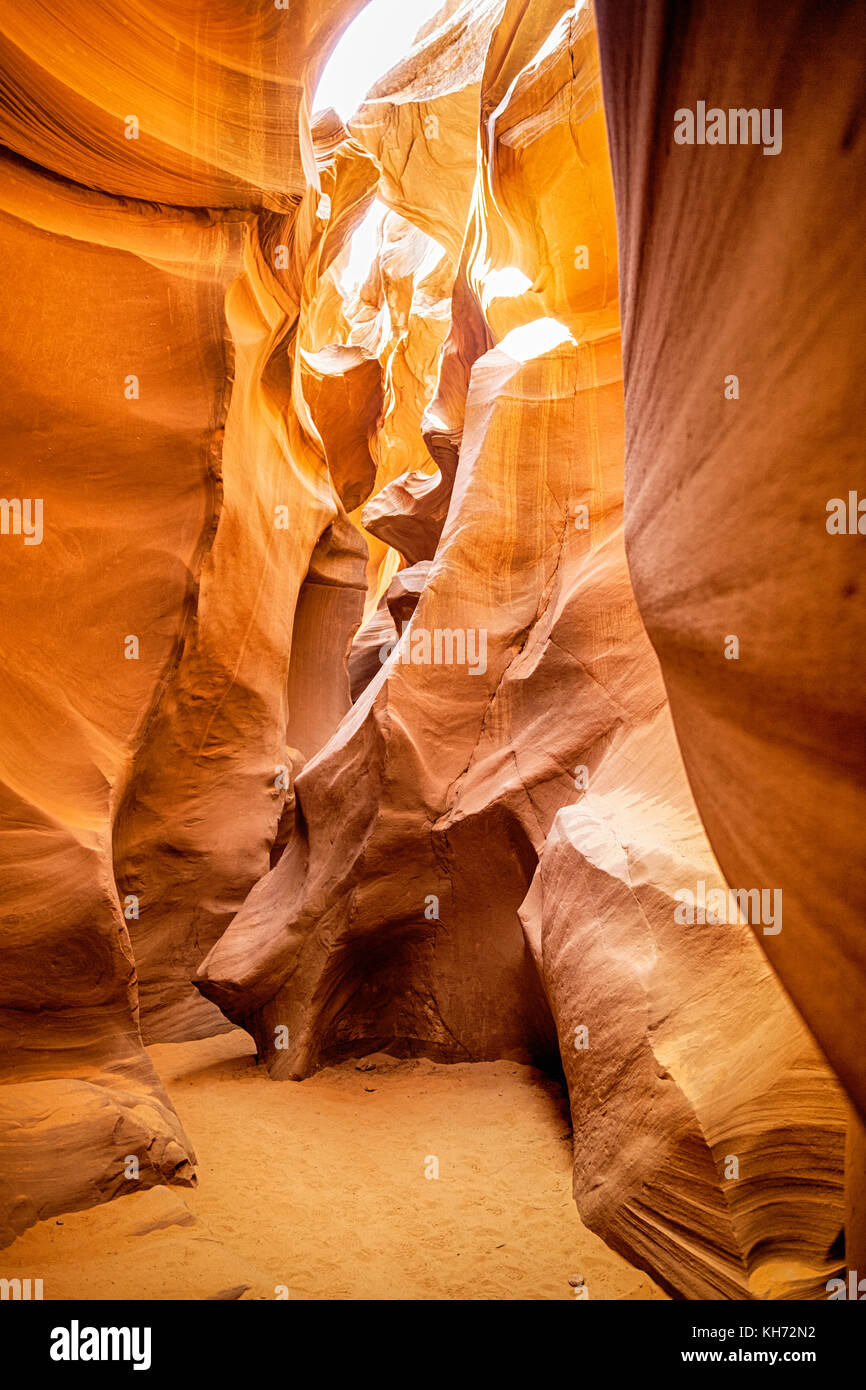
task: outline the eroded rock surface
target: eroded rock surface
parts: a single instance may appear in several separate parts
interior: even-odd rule
[[[193,1150],[142,1049],[138,1011],[159,1013],[158,1034],[223,1029],[226,1020],[189,986],[191,971],[267,864],[281,809],[273,764],[286,762],[286,690],[293,605],[320,537],[339,513],[322,458],[288,448],[284,395],[264,383],[270,353],[288,317],[258,269],[258,219],[293,209],[304,190],[305,83],[352,10],[351,3],[295,13],[259,6],[240,15],[213,4],[125,6],[121,13],[76,2],[48,15],[45,4],[0,4],[0,226],[4,348],[4,499],[41,508],[39,538],[4,523],[0,552],[4,593],[2,723],[2,1104],[0,1236],[5,1241],[41,1216],[89,1205],[155,1182],[192,1180]],[[276,503],[293,509],[292,531],[274,530]]]
[[[866,169],[858,129],[863,26],[853,8],[787,10],[769,24],[760,6],[750,3],[737,18],[738,44],[725,42],[725,17],[710,3],[611,4],[600,0],[598,10],[623,265],[622,296],[627,415],[627,540],[635,594],[661,663],[691,785],[715,852],[730,883],[774,887],[784,892],[785,929],[762,945],[860,1110],[866,1115],[866,1054],[860,1042],[866,998],[863,747],[862,654],[865,642],[860,535],[828,534],[828,501],[857,489],[859,448],[855,435],[865,350],[858,314],[858,207],[862,207]],[[676,145],[673,114],[711,93],[713,107],[778,110],[781,150],[765,157],[762,145]],[[729,635],[738,638],[738,658],[725,658]],[[667,41],[676,14],[678,40]]]
[[[600,7],[601,63],[592,10],[549,0],[448,4],[346,124],[328,110],[307,127],[303,88],[352,5],[293,20],[256,13],[233,34],[223,12],[177,20],[155,70],[167,86],[202,82],[201,125],[154,118],[143,96],[142,143],[124,176],[101,31],[87,90],[54,91],[75,54],[44,55],[20,5],[5,40],[46,69],[29,100],[80,119],[85,99],[100,115],[83,142],[78,188],[41,119],[31,126],[9,101],[6,198],[10,285],[29,266],[47,314],[73,281],[89,336],[83,363],[61,333],[33,376],[31,306],[18,301],[10,364],[39,407],[13,415],[23,494],[45,473],[46,545],[0,553],[27,571],[33,610],[14,614],[4,762],[12,872],[9,1098],[23,1114],[9,1228],[114,1194],[119,1153],[140,1143],[109,1121],[134,1103],[152,1166],[141,1182],[188,1174],[189,1147],[140,1050],[145,1040],[196,1038],[240,1022],[274,1079],[302,1078],[334,1059],[381,1050],[454,1062],[509,1058],[565,1072],[574,1127],[574,1194],[583,1221],[673,1294],[691,1298],[821,1298],[841,1256],[844,1095],[766,959],[766,952],[855,1097],[860,1064],[851,1045],[863,964],[846,914],[854,877],[834,884],[830,950],[818,931],[828,877],[852,858],[858,825],[849,609],[838,603],[833,692],[796,704],[798,612],[815,659],[828,611],[806,601],[809,565],[852,598],[853,539],[826,536],[821,488],[846,495],[825,449],[815,475],[753,466],[771,429],[777,453],[800,426],[786,352],[781,397],[742,332],[754,296],[773,335],[794,324],[809,371],[830,374],[835,326],[852,287],[788,286],[818,223],[797,202],[829,159],[842,222],[823,275],[850,258],[844,80],[820,140],[808,143],[805,112],[820,90],[792,97],[787,172],[756,150],[673,150],[672,113],[718,80],[721,101],[748,77],[772,107],[794,39],[843,51],[851,36],[814,16],[771,28],[756,10],[730,20],[743,37],[716,71],[718,14],[702,4]],[[683,892],[727,894],[728,884],[784,890],[784,921],[684,920]],[[42,1120],[55,1087],[84,1087],[72,1137],[89,1155],[76,1177],[47,1177],[45,1148],[67,1132]],[[256,110],[247,148],[208,131],[227,88],[226,120]],[[815,855],[815,810],[833,791],[826,862]],[[843,961],[861,969],[844,1010],[836,1007]],[[822,429],[850,403],[842,385],[823,403]],[[370,264],[357,266],[352,237],[373,230]],[[805,542],[792,561],[778,509]],[[153,52],[134,52],[129,101]],[[724,401],[724,374],[739,370],[740,398]],[[724,661],[726,634],[739,633],[740,663]],[[70,1075],[50,1080],[60,1037]],[[773,256],[797,205],[796,236]],[[720,518],[744,520],[730,547]],[[123,397],[126,360],[141,395]]]
[[[584,1220],[673,1291],[689,1297],[816,1297],[835,1267],[832,1247],[840,1229],[844,1105],[834,1081],[743,923],[685,927],[675,919],[678,889],[723,886],[680,761],[661,676],[632,594],[623,545],[623,409],[613,205],[592,18],[554,5],[507,8],[488,53],[481,102],[481,161],[457,284],[475,309],[453,320],[437,392],[424,417],[460,448],[447,518],[408,630],[333,738],[297,779],[297,835],[273,873],[259,883],[199,972],[202,991],[251,1031],[274,1076],[303,1076],[332,1057],[376,1047],[441,1056],[550,1058],[554,1028],[565,1067],[575,1125],[575,1195]],[[364,521],[414,562],[424,553],[409,524],[417,498],[441,485],[400,479],[366,505]]]

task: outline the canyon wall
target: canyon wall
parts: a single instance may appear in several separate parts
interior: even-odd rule
[[[599,6],[600,59],[593,11],[554,0],[484,0],[445,8],[345,125],[329,110],[307,125],[303,86],[352,7],[320,13],[315,33],[276,12],[233,31],[221,10],[178,33],[166,84],[204,82],[195,121],[152,125],[128,172],[109,139],[122,140],[93,63],[95,120],[79,179],[101,158],[99,193],[77,186],[44,130],[31,146],[9,121],[8,300],[25,266],[50,306],[76,292],[83,303],[33,374],[34,304],[20,301],[10,374],[28,386],[18,418],[19,491],[45,497],[46,544],[1,552],[33,602],[13,612],[6,742],[9,852],[20,904],[9,920],[9,1096],[19,1145],[7,1229],[126,1190],[119,1154],[154,1153],[146,1181],[190,1177],[191,1152],[140,1046],[244,1026],[276,1081],[378,1049],[450,1062],[508,1057],[565,1074],[574,1128],[574,1196],[584,1222],[677,1297],[819,1298],[841,1262],[844,1096],[766,956],[856,1096],[855,984],[837,1009],[843,962],[862,970],[852,927],[835,930],[852,906],[855,782],[851,539],[826,535],[823,496],[847,495],[830,429],[854,376],[835,379],[818,421],[793,360],[828,381],[851,284],[811,286],[798,264],[814,232],[807,207],[784,257],[772,250],[838,134],[832,186],[844,214],[845,84],[827,129],[786,166],[756,150],[674,147],[673,112],[719,86],[719,99],[797,87],[788,32],[747,11],[732,23],[728,72],[712,67],[723,22],[702,5]],[[727,886],[783,890],[784,918],[684,911],[684,895],[729,904]],[[6,41],[46,71],[28,90],[53,112],[67,57],[43,53],[0,7]],[[75,1180],[46,1157],[71,1115],[90,1156]],[[256,112],[246,163],[210,109],[228,89],[228,112]],[[141,1139],[105,1132],[105,1117],[135,1106]],[[352,237],[365,224],[376,230],[370,266],[353,269]],[[812,41],[845,47],[846,27],[810,17]],[[58,1048],[82,1103],[54,1092]],[[830,625],[831,686],[816,669],[820,632]],[[267,77],[292,106],[290,150]],[[821,276],[850,256],[848,219]],[[780,342],[769,384],[761,321]],[[822,606],[808,590],[811,571],[839,598]],[[726,374],[739,375],[740,398],[724,400]],[[140,395],[123,395],[128,362]]]
[[[855,6],[742,5],[734,19],[708,4],[598,2],[598,14],[620,239],[627,432],[627,541],[634,592],[661,664],[689,779],[711,843],[730,882],[780,888],[785,902],[785,929],[763,946],[857,1106],[866,1115],[866,1057],[859,1043],[866,998],[864,819],[862,652],[866,643],[859,534],[830,534],[827,502],[857,489],[860,451],[856,426],[864,369],[857,220],[866,182],[861,128],[862,18]],[[756,145],[675,145],[673,113],[701,101],[723,109],[752,107],[780,112],[781,150],[768,156]],[[724,658],[729,635],[738,638],[739,658]]]
[[[257,267],[257,220],[291,213],[314,171],[304,88],[353,10],[349,3],[294,16],[265,6],[239,17],[230,5],[127,4],[115,12],[77,0],[49,16],[37,0],[0,4],[0,115],[5,467],[3,497],[41,507],[42,535],[2,535],[2,882],[0,1236],[4,1242],[35,1220],[161,1181],[193,1181],[193,1151],[142,1048],[138,1004],[157,1005],[185,1037],[226,1023],[188,984],[192,969],[265,868],[280,809],[272,764],[285,762],[285,707],[292,606],[320,536],[337,514],[324,465],[313,451],[290,453],[286,432],[300,427],[281,414],[264,380],[268,352],[288,316]],[[274,530],[276,503],[293,509],[292,530]]]
[[[840,1093],[744,924],[681,925],[674,894],[690,885],[723,886],[685,779],[659,669],[632,596],[623,543],[623,408],[615,221],[594,33],[590,13],[555,5],[507,6],[488,50],[480,95],[480,160],[437,391],[421,421],[433,457],[445,465],[433,487],[408,475],[382,490],[364,510],[365,523],[397,546],[419,580],[402,638],[331,740],[296,779],[296,826],[283,859],[253,892],[198,972],[201,991],[251,1032],[274,1077],[303,1076],[327,1061],[377,1048],[449,1058],[510,1056],[547,1065],[560,1052],[575,1122],[575,1196],[585,1221],[672,1291],[692,1297],[816,1297],[835,1267],[831,1248],[840,1230],[843,1109]],[[378,192],[445,240],[438,198],[423,214],[384,179]],[[424,135],[421,112],[413,127],[413,158]]]

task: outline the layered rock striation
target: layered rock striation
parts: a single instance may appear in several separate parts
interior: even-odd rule
[[[76,2],[56,14],[30,1],[0,5],[0,157],[6,452],[0,566],[3,570],[2,807],[2,1089],[0,1237],[6,1241],[37,1219],[162,1181],[192,1181],[193,1150],[142,1048],[139,1018],[160,1017],[149,1035],[190,1036],[227,1024],[190,986],[188,976],[267,865],[285,793],[275,790],[273,764],[286,762],[286,694],[293,607],[321,538],[340,514],[320,453],[288,440],[301,434],[283,383],[264,380],[292,310],[261,270],[260,222],[294,210],[314,170],[304,88],[352,10],[349,4],[296,13],[261,7],[239,15],[226,5],[134,4],[116,12]],[[292,530],[274,528],[277,504],[293,510]]]
[[[598,6],[600,50],[592,10],[554,0],[449,3],[345,125],[332,110],[307,123],[304,90],[351,5],[310,18],[191,13],[136,49],[123,101],[133,104],[147,62],[166,89],[158,117],[141,93],[141,144],[125,166],[102,30],[86,85],[65,81],[74,52],[45,52],[27,4],[0,26],[38,122],[5,107],[7,295],[15,310],[10,372],[27,388],[10,421],[21,472],[14,486],[45,497],[45,545],[0,551],[29,604],[12,613],[3,746],[11,910],[7,919],[11,1185],[5,1230],[124,1191],[121,1154],[147,1152],[140,1182],[190,1177],[191,1152],[141,1047],[242,1025],[277,1081],[377,1049],[456,1062],[506,1057],[564,1074],[574,1126],[574,1196],[584,1222],[677,1297],[820,1298],[840,1262],[845,1095],[794,1006],[804,1014],[851,1098],[860,1099],[855,1019],[863,972],[855,930],[858,763],[853,686],[854,539],[824,532],[822,490],[846,495],[832,424],[850,410],[848,368],[813,410],[801,402],[807,378],[828,382],[850,327],[850,32],[818,14],[772,26],[755,9],[733,17],[694,5]],[[679,146],[673,116],[715,83],[719,101],[740,102],[744,82],[772,110],[784,100],[787,164],[752,149]],[[794,274],[818,233],[813,193],[824,165],[840,217],[815,285]],[[23,269],[45,314],[72,292],[79,308],[31,369],[34,307],[13,294]],[[839,58],[845,75],[813,140],[806,119],[829,79],[790,57],[804,43]],[[84,150],[53,151],[47,112],[78,119],[89,101]],[[75,1142],[88,1154],[73,1176],[46,1156]],[[834,678],[829,687],[816,674],[823,639]],[[196,84],[194,115],[173,105]],[[737,35],[717,64],[723,25]]]

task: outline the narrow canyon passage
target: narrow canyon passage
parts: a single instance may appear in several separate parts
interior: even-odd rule
[[[639,1303],[821,1303],[866,1292],[866,899],[862,439],[863,28],[857,7],[672,0],[91,0],[0,0],[0,283],[3,452],[0,509],[0,1291],[49,1301],[574,1300]]]
[[[560,1087],[531,1069],[509,1062],[444,1065],[423,1060],[403,1061],[382,1054],[325,1070],[299,1085],[273,1086],[255,1065],[250,1039],[237,1032],[199,1043],[155,1045],[149,1053],[187,1131],[196,1135],[199,1186],[187,1194],[158,1189],[32,1229],[4,1253],[4,1269],[23,1276],[38,1266],[57,1298],[430,1299],[574,1300],[581,1279],[597,1298],[630,1299],[664,1298],[654,1284],[581,1225],[570,1194],[571,1136],[568,1109]]]

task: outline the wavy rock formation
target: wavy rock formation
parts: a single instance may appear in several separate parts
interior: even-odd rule
[[[447,384],[426,411],[461,448],[447,519],[408,628],[381,675],[372,681],[332,739],[297,778],[297,833],[274,871],[258,884],[199,972],[200,989],[252,1033],[273,1076],[302,1076],[327,1060],[377,1047],[436,1056],[549,1060],[554,1027],[569,1083],[575,1127],[575,1193],[583,1220],[674,1292],[690,1297],[816,1297],[834,1268],[833,1244],[841,1225],[843,1110],[840,1094],[744,924],[684,927],[674,918],[677,891],[691,884],[722,887],[680,764],[660,674],[632,596],[622,543],[623,425],[614,214],[591,17],[554,5],[507,8],[488,53],[482,95],[482,160],[460,272],[478,307],[464,320],[455,315],[441,373]],[[414,562],[422,550],[410,524],[417,492],[402,478],[366,504],[364,521]]]
[[[584,1222],[674,1293],[693,1298],[821,1298],[839,1260],[830,1251],[840,1227],[842,1104],[792,1007],[742,924],[680,926],[674,896],[684,882],[705,881],[708,892],[725,886],[712,863],[677,759],[668,711],[664,709],[650,721],[615,738],[592,774],[593,792],[557,814],[521,914],[557,1019],[574,1123],[574,1190]],[[651,780],[652,795],[623,786],[623,757]]]
[[[125,1158],[135,1157],[143,1184],[189,1174],[193,1153],[140,1045],[134,966],[124,916],[138,907],[119,896],[113,872],[112,823],[144,727],[179,642],[213,496],[211,440],[220,429],[225,363],[219,320],[221,300],[239,262],[240,227],[183,212],[159,211],[65,186],[6,161],[2,213],[5,371],[23,393],[7,402],[4,496],[38,499],[45,525],[41,543],[27,546],[22,537],[3,535],[0,558],[3,574],[3,933],[3,1230],[15,1232],[45,1213],[85,1205],[126,1189]],[[52,323],[62,302],[65,312],[33,360],[33,323]]]
[[[190,1149],[140,1046],[244,1026],[274,1079],[302,1078],[329,1062],[378,1050],[455,1062],[507,1058],[565,1072],[574,1127],[574,1195],[583,1221],[676,1297],[818,1299],[840,1263],[845,1100],[767,957],[855,1097],[862,1065],[852,1041],[864,963],[851,925],[859,764],[853,749],[853,545],[823,529],[824,501],[855,486],[828,442],[849,400],[846,376],[814,408],[806,382],[829,380],[852,303],[848,20],[795,15],[773,28],[755,7],[735,16],[695,4],[600,5],[601,56],[591,9],[559,0],[449,2],[345,125],[332,110],[307,123],[305,89],[353,5],[287,13],[209,6],[130,20],[128,73],[117,71],[115,20],[94,27],[86,81],[72,82],[84,40],[46,51],[34,0],[2,20],[4,199],[12,376],[28,386],[9,422],[21,471],[13,486],[45,497],[45,545],[3,536],[0,558],[30,601],[11,615],[3,753],[12,907],[7,926],[10,1132],[17,1146],[4,1230],[123,1191],[122,1154],[148,1153],[139,1182],[189,1177]],[[743,85],[785,111],[786,163],[751,150],[675,146],[673,111],[705,97],[740,103]],[[826,126],[810,142],[807,120],[825,78],[803,79],[792,55],[809,44],[843,65]],[[840,218],[816,285],[799,269],[816,236],[822,159]],[[33,307],[14,292],[24,273],[46,321],[59,300],[74,310],[32,366]],[[141,123],[133,158],[124,160],[122,101]],[[74,1142],[87,1154],[73,1176],[47,1155]],[[812,667],[830,622],[832,686]],[[805,589],[812,572],[840,595],[824,607]],[[841,1007],[843,965],[860,971]],[[78,133],[58,150],[52,120]]]
[[[289,209],[313,174],[306,93],[337,35],[361,5],[360,0],[322,0],[314,6],[248,6],[241,9],[229,0],[187,0],[181,7],[170,0],[134,0],[120,8],[79,0],[66,0],[59,12],[39,0],[4,0],[0,9],[0,140],[5,148],[66,182],[121,197],[180,207]]]
[[[866,1009],[866,871],[859,834],[866,814],[860,656],[866,644],[858,535],[828,535],[828,501],[857,488],[855,423],[864,363],[858,308],[858,207],[862,207],[866,168],[857,129],[863,24],[853,7],[789,9],[770,25],[760,4],[748,4],[737,16],[738,44],[724,43],[726,19],[712,4],[607,4],[598,7],[623,262],[622,304],[627,397],[628,549],[636,596],[663,669],[690,782],[713,847],[730,882],[779,887],[785,898],[785,930],[764,942],[766,952],[862,1113],[866,1115],[866,1054],[859,1044],[859,1023]],[[757,145],[676,145],[672,114],[709,94],[715,107],[739,108],[747,91],[751,108],[783,111],[780,154],[767,156]],[[738,637],[739,658],[724,657],[729,634]],[[675,13],[678,41],[668,42]],[[822,55],[804,67],[803,53]]]
[[[0,4],[0,196],[6,393],[4,497],[40,526],[29,538],[4,524],[0,555],[4,583],[2,723],[2,1103],[0,1241],[53,1212],[83,1207],[155,1182],[192,1180],[193,1151],[140,1044],[138,980],[144,1002],[169,1000],[177,1029],[225,1028],[225,1020],[188,985],[192,969],[267,863],[285,792],[273,789],[274,764],[286,762],[286,698],[292,606],[321,536],[338,513],[321,459],[290,467],[285,424],[261,380],[269,351],[286,317],[256,271],[256,209],[291,209],[304,188],[305,82],[354,6],[318,6],[315,17],[261,6],[240,16],[231,5],[133,5],[117,11],[76,2],[47,18],[43,3]],[[295,510],[291,533],[273,527],[277,502]]]

